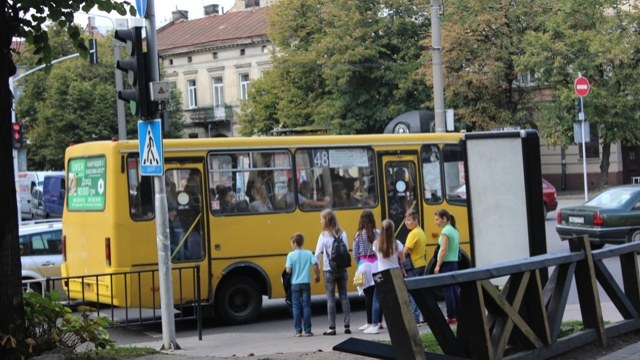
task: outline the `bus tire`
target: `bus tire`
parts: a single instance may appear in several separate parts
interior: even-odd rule
[[[262,296],[259,290],[258,284],[251,278],[244,276],[234,276],[223,281],[218,292],[214,306],[215,310],[215,316],[225,323],[231,325],[249,323],[255,320],[261,311],[262,303]]]

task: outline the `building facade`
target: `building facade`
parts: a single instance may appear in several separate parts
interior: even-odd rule
[[[221,14],[218,5],[213,4],[205,6],[205,17],[189,21],[187,12],[177,10],[173,14],[173,21],[157,30],[158,52],[164,81],[170,82],[182,93],[185,118],[184,137],[204,137],[237,136],[236,114],[243,99],[247,99],[251,81],[262,76],[263,72],[271,66],[271,56],[273,48],[267,37],[267,19],[268,3],[257,0],[238,0],[229,12]]]

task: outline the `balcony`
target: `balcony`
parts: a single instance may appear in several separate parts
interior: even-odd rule
[[[233,107],[230,105],[223,105],[225,106],[207,107],[203,107],[195,109],[186,109],[185,112],[192,123],[209,123],[223,121],[233,121]]]

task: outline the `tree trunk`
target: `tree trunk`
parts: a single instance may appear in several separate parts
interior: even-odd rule
[[[603,143],[602,148],[602,158],[600,168],[600,186],[602,187],[608,185],[609,172],[608,171],[610,163],[610,151],[611,143]]]
[[[9,334],[20,342],[24,339],[25,331],[25,321],[23,299],[21,284],[21,264],[18,234],[16,188],[14,176],[13,156],[11,134],[11,115],[12,97],[9,86],[9,77],[15,74],[16,70],[10,50],[12,39],[16,32],[17,21],[7,21],[6,4],[0,7],[0,19],[4,19],[0,25],[0,170],[0,197],[3,203],[0,207],[0,257],[0,288],[3,292],[0,296],[0,334]],[[0,358],[9,358],[6,347],[2,346],[0,350]]]

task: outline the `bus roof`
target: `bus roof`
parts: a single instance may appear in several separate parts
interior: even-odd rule
[[[435,142],[442,143],[457,143],[463,139],[465,133],[418,133],[414,134],[383,134],[361,135],[326,135],[304,136],[258,137],[248,137],[169,139],[163,141],[165,152],[207,150],[221,150],[235,148],[265,148],[324,146],[363,146],[387,144],[405,145],[410,144]],[[77,144],[67,148],[67,156],[74,156],[85,155],[89,152],[101,153],[109,151],[124,152],[133,152],[138,151],[138,140],[125,140],[123,141],[100,141]]]

